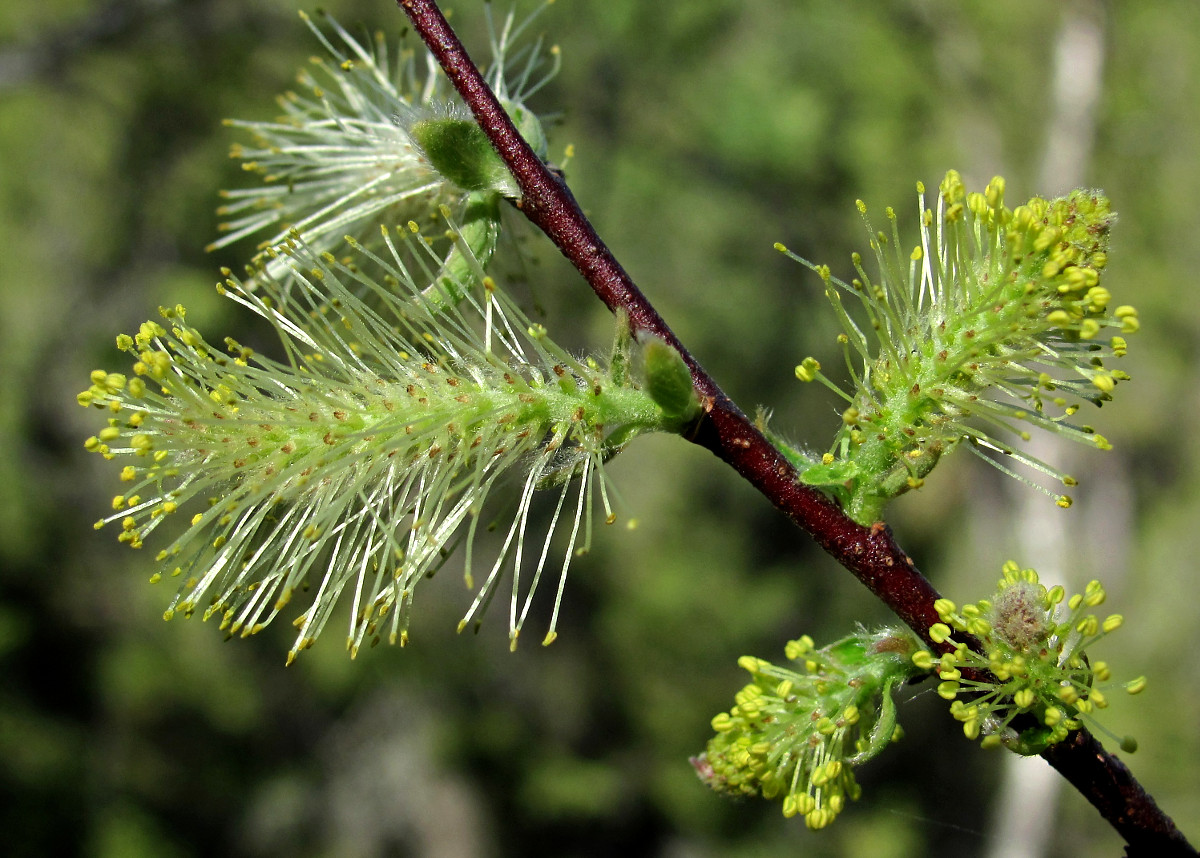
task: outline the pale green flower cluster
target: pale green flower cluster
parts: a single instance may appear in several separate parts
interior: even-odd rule
[[[930,640],[951,649],[938,658],[909,632],[895,629],[856,633],[818,650],[808,636],[787,643],[786,654],[800,669],[778,666],[748,655],[738,661],[754,678],[736,694],[734,707],[712,719],[715,734],[702,754],[690,760],[700,778],[714,790],[727,795],[782,798],[784,816],[802,815],[808,829],[826,828],[861,791],[852,770],[880,753],[899,735],[893,693],[903,685],[936,673],[938,694],[951,702],[951,712],[970,740],[982,737],[983,747],[1004,746],[1019,754],[1033,755],[1060,741],[1109,703],[1099,686],[1112,679],[1107,663],[1088,659],[1087,649],[1122,625],[1120,614],[1101,619],[1091,611],[1106,600],[1099,581],[1090,582],[1083,593],[1066,600],[1067,615],[1060,617],[1058,607],[1066,598],[1062,587],[1044,588],[1033,570],[1008,562],[995,597],[959,609],[946,598],[934,603],[941,621],[930,628]],[[1145,687],[1144,677],[1122,686],[1133,695]],[[982,649],[972,649],[962,635],[955,641],[956,632],[975,636]],[[1120,744],[1127,753],[1136,750],[1136,741],[1126,736]]]
[[[1004,180],[995,177],[983,192],[969,193],[953,170],[941,184],[936,216],[921,199],[921,242],[909,253],[901,253],[896,214],[889,208],[890,233],[876,232],[859,202],[880,274],[872,280],[858,254],[852,257],[857,276],[850,284],[776,246],[820,274],[843,331],[838,337],[853,388],[845,391],[826,376],[817,358],[807,357],[794,370],[799,380],[823,382],[847,402],[833,445],[817,460],[776,441],[800,472],[800,480],[828,492],[859,525],[874,525],[889,499],[919,486],[942,456],[960,444],[1003,454],[1069,486],[1076,480],[996,436],[998,432],[1029,441],[1028,427],[1040,428],[1103,450],[1111,446],[1090,427],[1070,422],[1083,403],[1103,404],[1127,374],[1108,365],[1126,354],[1125,336],[1139,330],[1137,310],[1115,303],[1100,278],[1107,264],[1108,233],[1115,218],[1101,194],[1082,190],[1052,201],[1034,198],[1012,210],[1004,205]],[[1119,614],[1102,619],[1090,612],[1106,598],[1097,580],[1067,602],[1069,612],[1060,619],[1061,586],[1047,591],[1033,571],[1008,563],[996,598],[958,609],[945,598],[935,604],[940,619],[927,639],[949,651],[937,658],[916,639],[897,632],[854,635],[818,651],[807,638],[789,643],[788,657],[805,665],[803,674],[747,656],[740,662],[755,678],[737,694],[735,707],[712,720],[717,734],[693,764],[701,778],[720,793],[783,798],[784,815],[803,814],[808,828],[825,828],[859,792],[851,768],[883,750],[896,727],[892,689],[923,674],[938,674],[938,689],[968,737],[1032,755],[1063,739],[1108,702],[1098,686],[1111,678],[1106,663],[1090,661],[1085,650],[1123,624]],[[848,294],[860,305],[853,315],[842,303]],[[1145,684],[1142,678],[1125,685],[1134,694]],[[992,464],[1024,481],[1028,480],[989,458]],[[1060,506],[1070,506],[1070,497],[1054,495]]]
[[[343,591],[352,599],[346,642],[353,653],[365,642],[406,640],[416,584],[439,568],[459,540],[465,542],[467,586],[473,586],[472,546],[493,487],[511,478],[519,495],[500,549],[462,623],[467,625],[491,600],[504,574],[511,574],[510,637],[515,645],[541,577],[551,563],[559,567],[558,599],[572,555],[587,549],[597,487],[608,521],[614,519],[603,463],[634,435],[670,426],[661,408],[626,375],[564,352],[487,277],[457,305],[431,302],[400,262],[399,242],[426,243],[406,230],[385,235],[388,258],[358,251],[386,273],[385,284],[363,277],[358,267],[312,251],[296,239],[270,252],[293,267],[286,287],[261,270],[252,289],[228,272],[219,290],[272,323],[287,357],[275,361],[227,339],[222,349],[187,324],[183,307],[165,308],[134,335],[118,337],[118,346],[136,359],[129,375],[96,371],[80,402],[109,414],[106,427],[86,442],[89,449],[126,463],[120,477],[129,487],[113,499],[114,512],[97,525],[120,522],[120,540],[136,548],[177,512],[190,516],[190,526],[157,553],[163,575],[180,580],[168,614],[216,616],[231,634],[257,632],[303,591],[309,604],[294,621],[299,631],[290,657],[315,642]],[[536,540],[527,533],[535,490],[545,487],[558,493],[547,534]],[[561,521],[570,522],[552,561],[552,537]],[[555,636],[557,601],[546,642]]]
[[[1076,191],[1052,202],[1036,197],[1012,210],[1004,204],[1005,181],[995,177],[983,192],[968,193],[958,173],[950,171],[941,185],[936,214],[926,208],[921,188],[921,238],[911,253],[902,251],[895,212],[887,210],[891,232],[876,232],[860,203],[879,273],[873,280],[857,253],[852,260],[858,276],[848,284],[833,277],[827,267],[803,262],[819,274],[844,330],[839,338],[853,387],[847,392],[826,377],[817,358],[808,357],[795,369],[798,379],[825,383],[846,401],[841,427],[830,449],[817,463],[796,455],[804,481],[835,494],[855,520],[867,525],[879,519],[886,501],[921,484],[940,457],[964,441],[971,449],[1003,454],[1072,487],[1077,481],[1007,441],[1006,436],[1027,441],[1032,426],[1099,449],[1109,449],[1109,442],[1089,426],[1071,422],[1082,403],[1102,404],[1127,374],[1108,365],[1127,351],[1124,336],[1138,330],[1137,311],[1129,305],[1117,305],[1100,281],[1107,262],[1108,232],[1115,219],[1105,198],[1095,191]],[[852,296],[863,312],[857,319],[843,307],[843,296]],[[1071,505],[1069,496],[1051,493],[1061,507]],[[994,466],[1017,476],[988,455]]]
[[[243,169],[262,178],[260,186],[221,192],[227,201],[219,210],[225,235],[210,247],[223,247],[249,235],[266,234],[261,250],[283,242],[294,231],[317,253],[335,249],[346,234],[379,251],[377,224],[399,225],[414,221],[425,231],[442,206],[449,206],[460,224],[471,224],[471,188],[461,187],[434,164],[413,129],[422,123],[470,119],[432,57],[400,44],[392,52],[381,33],[366,46],[330,17],[320,14],[335,36],[330,38],[303,12],[302,18],[326,49],[328,57],[314,57],[298,78],[299,89],[278,97],[282,115],[270,122],[230,120],[226,124],[249,133],[252,142],[233,146],[231,156],[242,161]],[[511,11],[496,27],[487,4],[492,60],[486,77],[523,132],[545,150],[545,137],[538,118],[523,105],[558,72],[558,50],[544,51],[540,40],[521,46],[537,11],[519,23]],[[492,227],[480,241],[471,242],[475,254],[486,266],[499,232]],[[261,263],[276,280],[288,277],[289,267],[267,256]],[[435,234],[432,238],[444,256],[451,246]],[[494,204],[486,209],[491,221],[500,216]]]

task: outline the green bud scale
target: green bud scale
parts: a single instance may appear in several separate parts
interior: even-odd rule
[[[514,179],[482,130],[471,117],[437,117],[417,120],[409,129],[409,134],[436,171],[443,177],[464,191],[491,191],[510,198],[519,198],[519,190]]]
[[[641,335],[640,340],[645,390],[663,410],[664,414],[683,422],[692,419],[699,411],[700,405],[689,369],[680,353],[666,342],[653,335]]]

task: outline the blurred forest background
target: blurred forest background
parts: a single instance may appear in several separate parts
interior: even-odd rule
[[[0,568],[0,827],[7,856],[608,856],[726,856],[1119,855],[1118,837],[1038,759],[1009,760],[968,743],[934,694],[914,693],[900,707],[907,738],[859,773],[865,795],[827,831],[812,833],[767,802],[729,803],[706,791],[687,764],[747,676],[735,664],[744,653],[781,661],[784,641],[808,632],[820,642],[890,618],[859,585],[706,451],[667,437],[637,443],[611,466],[638,529],[606,528],[571,573],[558,643],[507,652],[504,617],[489,616],[478,639],[453,633],[468,600],[453,562],[428,586],[407,650],[376,648],[351,662],[332,638],[284,669],[290,626],[226,644],[213,624],[160,618],[170,590],[147,585],[155,552],[132,552],[92,526],[116,489],[116,468],[82,449],[98,418],[74,402],[93,368],[127,369],[113,338],[178,301],[209,337],[240,333],[247,315],[212,291],[219,265],[241,268],[249,244],[205,254],[216,233],[216,190],[249,180],[225,152],[234,139],[221,118],[266,119],[317,45],[289,0],[6,0],[0,7]],[[1195,560],[1200,554],[1199,310],[1188,303],[1200,266],[1195,213],[1200,187],[1200,6],[1192,0],[1085,2],[558,0],[534,25],[563,50],[563,72],[530,106],[562,117],[551,133],[553,159],[575,143],[568,179],[599,230],[684,341],[745,410],[770,405],[775,429],[820,449],[838,422],[832,398],[795,381],[791,368],[807,353],[836,364],[835,329],[816,277],[771,250],[776,240],[848,277],[850,250],[866,245],[853,200],[895,206],[915,243],[915,181],[934,187],[951,166],[977,188],[998,172],[1008,179],[1009,203],[1082,185],[1104,187],[1120,214],[1106,282],[1118,303],[1135,303],[1143,321],[1124,366],[1134,378],[1102,413],[1087,416],[1117,447],[1109,454],[1044,445],[1040,452],[1082,479],[1069,512],[962,453],[893,509],[897,537],[942,592],[962,603],[989,594],[1007,557],[1078,586],[1100,576],[1127,625],[1098,651],[1120,678],[1149,675],[1142,698],[1116,696],[1102,723],[1141,740],[1130,767],[1194,841],[1200,838],[1200,665]],[[547,248],[535,273],[548,328],[576,347],[606,348],[612,325],[581,281]],[[351,32],[407,29],[392,0],[323,0]],[[478,61],[488,57],[480,1],[456,0],[453,19]]]

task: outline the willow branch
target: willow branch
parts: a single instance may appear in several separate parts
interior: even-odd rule
[[[801,483],[794,468],[723,391],[683,345],[599,237],[562,179],[546,167],[515,128],[433,0],[397,0],[514,176],[522,193],[521,210],[561,250],[609,309],[626,313],[634,330],[654,334],[675,347],[687,363],[705,412],[686,437],[723,459],[872,592],[936,652],[948,648],[929,639],[929,627],[940,620],[933,606],[939,594],[895,541],[889,528],[881,522],[865,527],[855,523],[827,496]],[[1130,844],[1130,855],[1196,855],[1174,825],[1117,759],[1106,753],[1086,730],[1079,730],[1043,754],[1088,799]]]
[[[1129,858],[1174,858],[1178,856],[1197,856],[1196,851],[1120,760],[1105,750],[1087,730],[1071,732],[1065,740],[1048,747],[1041,756],[1090,802],[1128,844],[1126,853]]]

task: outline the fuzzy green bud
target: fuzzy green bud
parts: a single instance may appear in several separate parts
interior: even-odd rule
[[[682,356],[675,348],[656,336],[643,334],[639,337],[644,377],[644,389],[660,408],[667,419],[685,422],[695,416],[699,408],[699,401],[694,389],[691,374]]]
[[[515,180],[483,131],[473,120],[450,117],[420,120],[413,123],[408,131],[437,172],[462,190],[470,192],[493,191],[509,198],[519,198],[520,192]]]

